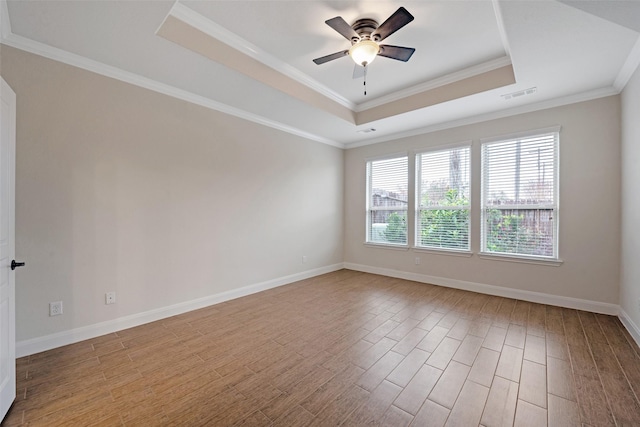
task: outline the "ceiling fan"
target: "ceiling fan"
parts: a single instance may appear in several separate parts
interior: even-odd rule
[[[340,15],[324,22],[352,43],[352,48],[314,59],[313,61],[318,65],[349,55],[357,65],[366,68],[377,56],[381,56],[405,62],[409,60],[415,50],[414,48],[379,44],[379,43],[415,19],[404,7],[401,7],[379,26],[375,20],[366,18],[359,19],[350,26]],[[354,71],[354,78],[358,74]]]

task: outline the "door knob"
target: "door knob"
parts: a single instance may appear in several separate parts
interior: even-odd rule
[[[12,260],[11,265],[11,270],[15,270],[18,266],[19,267],[25,266],[25,262],[17,262],[14,260]]]

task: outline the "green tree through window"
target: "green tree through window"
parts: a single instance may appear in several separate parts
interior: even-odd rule
[[[405,244],[407,241],[407,234],[406,213],[399,214],[394,212],[395,213],[390,214],[386,230],[384,232],[385,239],[390,243],[394,243]]]
[[[416,154],[416,179],[418,199],[415,201],[418,207],[416,222],[416,246],[434,249],[459,250],[469,250],[470,206],[469,196],[470,186],[470,146],[461,146],[453,148],[437,150]]]
[[[465,209],[448,209],[423,210],[421,212],[420,225],[420,246],[445,248],[452,249],[467,249],[469,237],[469,211]],[[470,202],[465,198],[459,197],[457,189],[449,189],[446,193],[445,200],[440,202],[440,207],[467,206]],[[425,206],[429,202],[425,200]]]

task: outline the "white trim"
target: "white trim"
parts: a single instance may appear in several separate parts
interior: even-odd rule
[[[377,161],[389,160],[392,159],[404,157],[409,157],[409,151],[401,151],[403,152],[398,152],[386,154],[382,154],[374,156],[367,157],[364,159],[366,163]]]
[[[168,14],[180,20],[206,34],[222,42],[253,59],[306,86],[356,113],[446,85],[453,83],[507,66],[512,64],[509,55],[470,67],[466,69],[448,74],[442,77],[438,78],[359,104],[354,103],[296,68],[284,62],[213,21],[182,4],[176,2]]]
[[[431,246],[421,246],[417,243],[420,239],[420,235],[422,231],[421,224],[421,213],[424,211],[447,210],[452,210],[467,211],[470,219],[471,217],[472,195],[472,178],[473,174],[472,165],[472,155],[473,141],[469,140],[467,143],[456,145],[451,144],[448,148],[443,146],[439,147],[426,148],[424,151],[416,152],[414,160],[414,184],[415,188],[413,201],[415,214],[413,224],[414,228],[413,241],[414,244],[413,249],[457,256],[472,256],[471,247],[471,220],[469,220],[467,229],[468,245],[466,249],[460,250],[455,249],[439,248]],[[463,148],[467,151],[468,175],[468,201],[466,205],[445,206],[441,205],[422,207],[421,197],[423,164],[422,157],[427,155],[444,153]]]
[[[407,242],[404,244],[396,244],[371,241],[367,240],[372,236],[371,212],[380,211],[401,211],[406,212],[407,219],[408,221],[409,211],[408,209],[409,203],[408,199],[404,207],[380,207],[371,207],[372,193],[372,163],[388,160],[399,160],[406,159],[407,184],[409,177],[410,170],[409,163],[410,152],[400,152],[402,153],[389,154],[365,159],[366,179],[366,183],[365,202],[366,206],[365,235],[366,235],[364,245],[366,246],[383,247],[398,250],[409,250],[409,234],[407,234]]]
[[[312,140],[339,148],[344,148],[344,144],[302,130],[286,124],[269,119],[193,93],[158,81],[93,60],[13,34],[2,39],[3,44],[50,59],[121,81],[175,98],[272,128],[307,139]]]
[[[561,259],[550,258],[536,257],[520,256],[513,254],[490,253],[486,252],[481,252],[477,255],[482,259],[493,260],[511,262],[531,264],[553,266],[558,266],[562,265],[564,261]]]
[[[558,209],[557,204],[511,204],[505,203],[503,204],[486,206],[485,208],[488,208],[498,210],[533,210]]]
[[[465,140],[465,141],[454,143],[438,145],[431,147],[414,148],[412,151],[415,156],[426,153],[431,153],[444,151],[448,151],[456,148],[469,147],[471,148],[473,145],[473,140]]]
[[[542,136],[548,134],[556,133],[560,133],[561,129],[561,125],[555,125],[548,127],[523,131],[501,135],[482,138],[480,139],[480,143],[483,144],[497,142],[504,142],[527,138],[537,136]]]
[[[424,247],[414,246],[410,248],[415,252],[420,252],[433,254],[438,255],[465,257],[470,258],[473,254],[473,252],[469,250],[459,250],[447,249],[443,248],[441,249],[429,247]]]
[[[9,13],[8,10],[8,5],[6,0],[0,0],[0,37],[3,39],[7,37],[12,33]]]
[[[368,210],[371,211],[375,211],[373,212],[382,211],[394,211],[392,212],[399,211],[408,211],[408,209],[405,205],[405,207],[397,207],[379,206],[375,206],[377,207],[372,207]]]
[[[366,241],[362,243],[366,246],[377,248],[386,249],[397,250],[406,251],[410,248],[408,244],[400,245],[387,244],[385,243],[367,242]]]
[[[559,156],[559,139],[561,128],[560,124],[549,127],[534,129],[489,137],[481,138],[481,181],[481,213],[480,248],[479,257],[484,259],[544,265],[560,266],[563,262],[559,257],[559,185],[560,181],[559,168],[560,161]],[[489,204],[486,193],[490,190],[487,178],[490,174],[491,162],[487,163],[485,156],[486,152],[494,145],[504,143],[519,145],[522,140],[540,140],[544,142],[553,142],[553,204],[535,204],[529,205],[514,203],[502,205]],[[500,253],[488,251],[488,227],[487,216],[490,210],[509,210],[512,209],[535,210],[547,209],[553,211],[553,255],[549,257],[522,254]],[[499,170],[507,161],[503,159],[497,161]],[[498,148],[498,154],[502,152],[504,148]],[[519,163],[520,155],[518,150],[517,158]],[[502,157],[501,153],[498,158]]]
[[[349,149],[391,141],[398,140],[405,138],[427,134],[443,130],[514,116],[533,112],[592,100],[619,94],[619,91],[612,87],[606,87],[595,90],[525,105],[518,107],[508,107],[501,110],[458,119],[449,122],[439,123],[421,128],[414,129],[407,131],[394,133],[366,140],[353,142],[348,142],[344,143],[345,149]]]
[[[509,44],[503,17],[499,1],[497,0],[492,0],[494,12],[498,29],[503,46],[504,49],[507,56],[510,56],[510,46]],[[515,75],[515,69],[514,72]]]
[[[619,306],[615,304],[554,295],[538,292],[516,289],[479,283],[458,280],[421,274],[345,262],[344,268],[352,270],[370,273],[419,282],[491,295],[515,299],[537,303],[558,306],[610,315],[618,315],[619,311]]]
[[[356,104],[292,66],[284,62],[225,28],[188,7],[180,3],[176,2],[170,11],[169,14],[204,33],[224,43],[247,56],[254,59],[288,77],[304,85],[351,110],[356,109]]]
[[[507,56],[496,59],[455,72],[450,73],[442,77],[438,78],[401,90],[395,91],[388,95],[382,96],[366,102],[357,105],[353,110],[357,113],[411,96],[440,87],[498,69],[511,64],[511,59]]]
[[[133,327],[213,305],[291,283],[342,269],[344,264],[339,263],[332,265],[326,266],[246,286],[240,288],[204,297],[119,318],[44,336],[21,341],[16,343],[16,356],[21,357],[44,351]]]
[[[631,50],[625,62],[619,72],[612,86],[617,89],[619,92],[622,91],[634,73],[636,69],[640,66],[640,36],[634,45]]]
[[[612,86],[572,95],[517,107],[510,107],[497,111],[459,119],[448,122],[436,124],[403,132],[398,132],[366,140],[342,143],[254,114],[239,109],[145,77],[49,46],[9,32],[8,34],[0,34],[2,44],[32,53],[73,66],[150,90],[250,121],[288,133],[339,148],[348,149],[430,133],[438,131],[527,113],[619,94],[620,90]],[[7,11],[6,0],[0,0],[2,8]],[[2,28],[3,33],[7,28]]]
[[[640,327],[634,323],[630,316],[626,313],[621,306],[619,312],[619,317],[623,325],[627,330],[635,341],[640,348]]]
[[[398,278],[491,295],[518,299],[526,301],[583,310],[610,315],[618,315],[622,323],[640,347],[640,328],[631,319],[622,308],[613,304],[502,287],[401,271],[346,262],[310,270],[268,281],[174,305],[70,330],[22,341],[16,343],[16,357],[22,357],[136,326],[209,306],[298,281],[346,268],[352,270]]]
[[[257,115],[233,107],[151,79],[40,43],[12,33],[6,0],[0,0],[0,18],[3,22],[0,43],[19,49],[99,74],[234,116],[305,138],[343,149],[355,148],[462,126],[561,106],[619,94],[622,89],[640,63],[640,38],[636,43],[619,74],[613,86],[602,88],[554,99],[472,116],[402,132],[398,132],[370,139],[352,142],[339,142]],[[478,71],[484,68],[485,72],[511,63],[510,57],[506,56],[426,83],[424,85],[441,85],[446,79],[459,80],[464,72],[473,75],[474,70]],[[179,13],[188,8],[176,2],[173,7],[178,9],[174,16],[183,16]],[[354,111],[370,108],[366,102],[357,106]],[[410,89],[419,92],[420,85]],[[378,98],[370,102],[377,102],[382,98]]]

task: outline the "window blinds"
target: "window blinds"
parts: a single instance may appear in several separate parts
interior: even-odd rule
[[[558,132],[553,132],[528,137],[487,143],[482,145],[482,181],[483,251],[509,254],[557,258]]]
[[[407,156],[367,162],[368,187],[367,192],[367,242],[403,245],[407,245],[407,229],[406,216],[408,204],[408,160]]]
[[[416,159],[417,200],[416,231],[416,246],[428,248],[463,250],[469,250],[469,224],[470,158],[470,146],[417,154]]]

